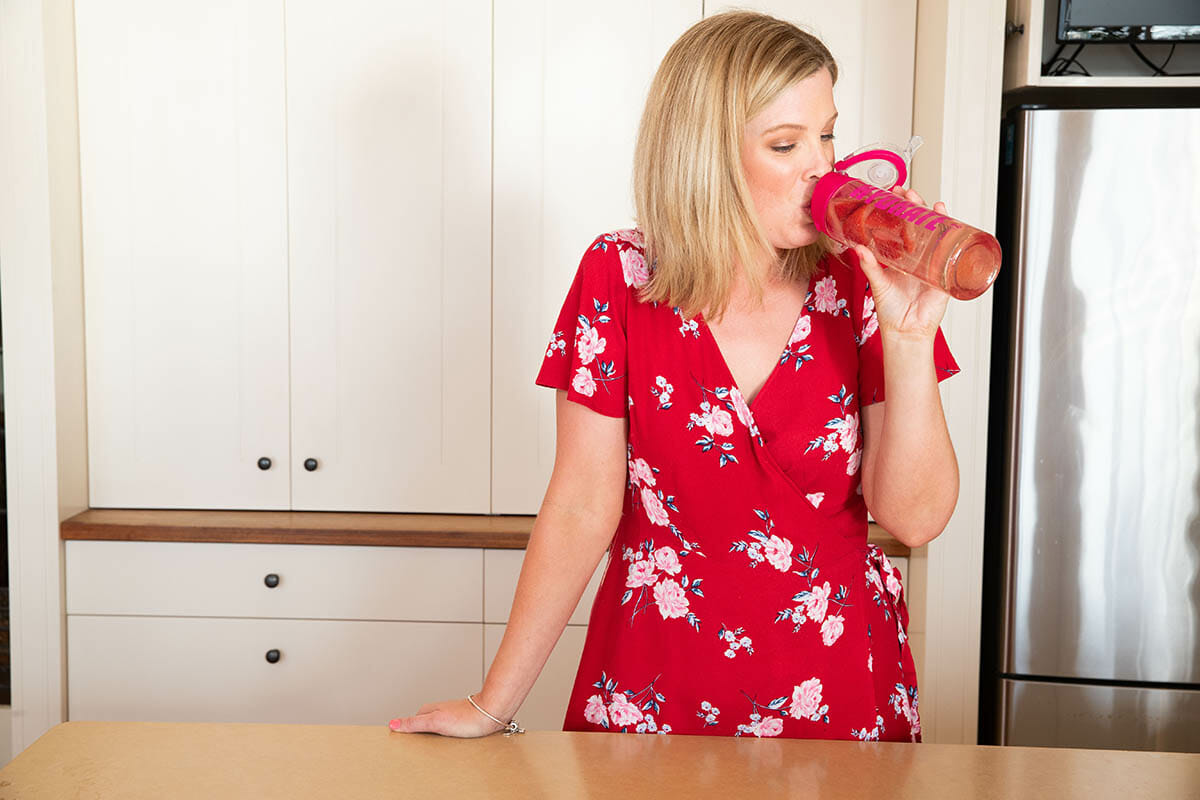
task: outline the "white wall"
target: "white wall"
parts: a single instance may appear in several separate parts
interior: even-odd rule
[[[920,667],[920,708],[925,742],[974,743],[977,739],[980,609],[990,352],[991,292],[971,302],[952,302],[942,328],[963,372],[942,384],[943,402],[960,469],[960,494],[957,509],[943,535],[914,553],[910,563],[914,591],[909,601],[915,656]],[[1005,0],[919,0],[913,130],[927,142],[915,158],[913,184],[929,203],[943,199],[952,215],[988,231],[994,231],[1004,37]]]
[[[60,521],[86,507],[82,286],[72,0],[0,0],[0,152],[0,296],[4,302],[5,382],[12,670],[11,750],[17,754],[65,716],[64,645]]]

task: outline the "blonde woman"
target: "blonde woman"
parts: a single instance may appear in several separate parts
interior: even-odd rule
[[[867,510],[897,539],[915,548],[941,533],[956,503],[959,476],[936,385],[957,369],[938,330],[949,296],[892,270],[883,270],[865,248],[836,255],[813,226],[808,207],[815,183],[834,163],[836,63],[822,42],[790,24],[754,13],[730,12],[698,22],[670,48],[651,86],[637,142],[634,184],[639,228],[601,235],[587,248],[552,335],[537,383],[558,389],[555,468],[528,546],[506,634],[482,689],[470,698],[426,705],[415,716],[392,720],[391,729],[477,737],[503,729],[520,707],[606,549],[611,557],[590,616],[586,645],[565,717],[566,730],[918,741],[920,734],[915,673],[905,631],[907,615],[898,573],[867,539]]]

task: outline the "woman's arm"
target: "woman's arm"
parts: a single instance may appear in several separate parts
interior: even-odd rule
[[[886,336],[883,341],[885,372],[885,401],[862,407],[863,441],[862,480],[864,499],[875,520],[894,537],[910,547],[917,547],[930,541],[943,531],[956,505],[959,486],[958,465],[946,424],[933,365],[933,340],[889,340]]]
[[[481,691],[474,696],[480,706],[503,721],[512,718],[532,687],[561,634],[618,525],[622,511],[627,471],[626,420],[607,417],[566,399],[566,391],[557,392],[557,439],[554,469],[526,551],[505,634]],[[472,737],[494,733],[500,728],[469,705],[465,698],[425,705],[414,716],[391,721],[392,730],[407,732],[433,732],[451,736]]]
[[[882,343],[886,401],[861,407],[863,434],[862,484],[864,499],[874,519],[896,539],[914,548],[931,540],[943,531],[957,503],[959,483],[958,466],[942,408],[934,362],[934,339],[950,296],[897,270],[883,270],[867,248],[855,246],[861,266],[870,283],[876,309]],[[925,205],[919,195],[911,190],[903,194],[909,201]],[[936,203],[933,210],[946,214],[945,204]]]

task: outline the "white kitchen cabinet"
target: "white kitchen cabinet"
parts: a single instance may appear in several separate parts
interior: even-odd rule
[[[672,42],[703,15],[699,0],[621,0],[609,4],[559,3],[548,0],[499,0],[495,6],[495,90],[493,254],[493,311],[496,334],[493,340],[493,513],[534,514],[539,509],[554,457],[554,391],[533,386],[555,321],[583,251],[597,234],[634,224],[631,180],[634,143],[646,93],[657,65]]]
[[[390,718],[414,713],[425,703],[475,692],[482,679],[483,642],[479,623],[443,623],[70,615],[67,621],[69,702],[69,720],[117,720],[386,725]],[[267,656],[275,650],[279,657],[273,664]]]
[[[92,507],[334,510],[487,513],[490,499],[490,420],[490,262],[491,10],[483,0],[438,3],[306,0],[193,3],[118,0],[76,5],[87,339],[90,502]]]
[[[428,2],[289,0],[286,5],[288,104],[287,142],[291,286],[292,509],[313,510],[487,513],[489,509],[491,278],[490,258],[491,4],[483,0]],[[308,458],[316,461],[315,472],[303,467]]]
[[[165,4],[154,0],[112,0],[75,4],[85,301],[89,491],[91,506],[271,509],[289,506],[288,379],[288,268],[283,11],[281,5],[263,0]],[[258,468],[259,458],[270,458],[271,469]]]
[[[66,572],[69,718],[76,719],[385,724],[391,717],[414,713],[422,704],[479,690],[484,673],[483,554],[482,549],[95,541],[75,540],[66,543]]]
[[[685,2],[621,3],[600,7],[513,0],[496,4],[495,95],[496,102],[493,252],[495,337],[493,341],[493,512],[533,514],[538,510],[553,464],[555,437],[554,392],[534,385],[553,325],[582,254],[597,234],[634,224],[631,179],[634,141],[649,84],[663,54],[680,34],[704,15],[727,9],[725,4]],[[873,142],[906,143],[911,135],[917,0],[861,0],[848,6],[778,1],[738,3],[736,7],[762,11],[805,26],[823,38],[840,66],[836,87],[838,151],[842,155]]]

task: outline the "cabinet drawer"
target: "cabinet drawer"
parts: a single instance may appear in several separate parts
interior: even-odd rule
[[[66,542],[67,614],[143,614],[169,616],[284,617],[294,618],[481,622],[483,553],[480,549],[156,542],[79,541]],[[278,576],[278,585],[270,589],[264,580],[269,573]]]
[[[484,551],[484,621],[490,623],[507,623],[524,556],[526,550],[510,550],[488,549]],[[573,625],[584,625],[588,623],[593,602],[608,562],[608,556],[604,555],[587,585],[576,608],[567,623]]]
[[[68,616],[69,719],[386,725],[395,716],[413,713],[424,703],[458,697],[477,690],[482,682],[483,634],[480,623],[441,623]],[[281,654],[277,663],[269,663],[264,655],[274,648]]]

